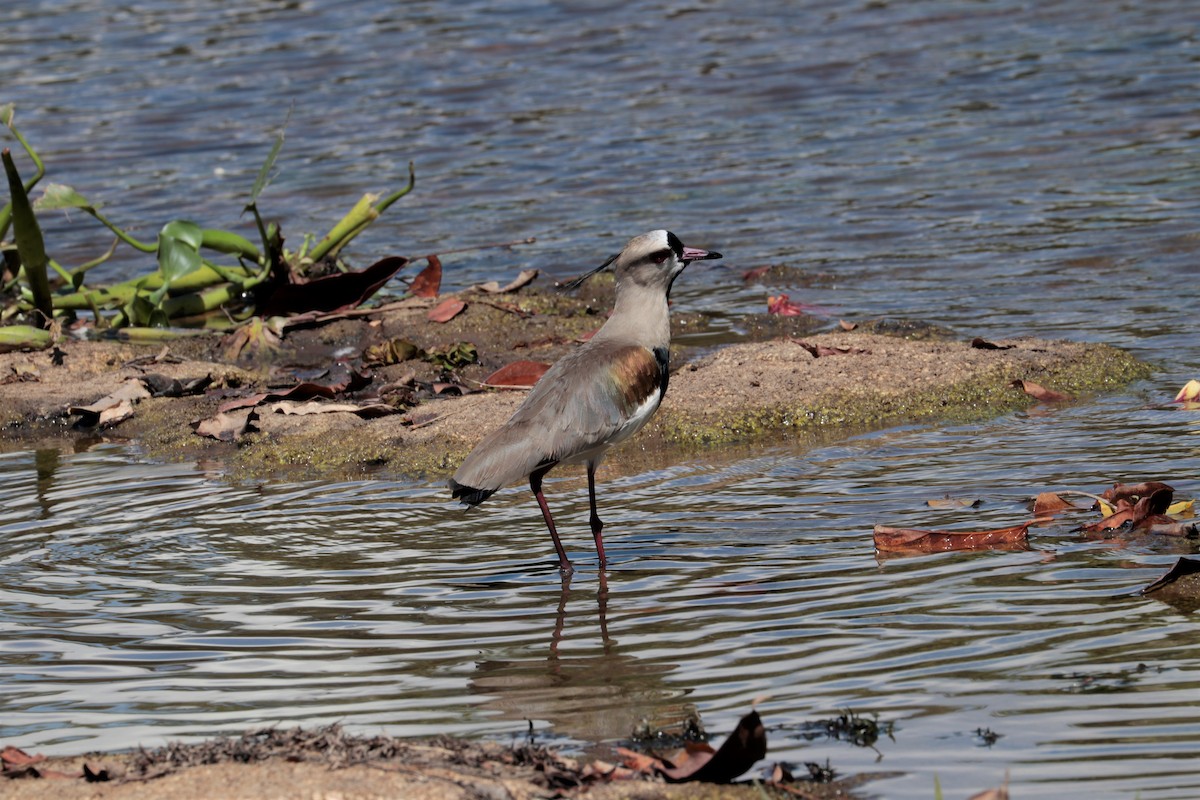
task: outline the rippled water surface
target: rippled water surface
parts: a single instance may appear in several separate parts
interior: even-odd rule
[[[1032,550],[878,559],[870,546],[873,524],[990,529],[1026,518],[1025,499],[1042,488],[1100,489],[1113,480],[1167,479],[1182,497],[1200,494],[1200,416],[1160,405],[1200,369],[1196,332],[1200,19],[1191,2],[627,3],[124,3],[65,0],[0,10],[2,90],[56,181],[70,183],[147,237],[174,215],[232,227],[274,132],[292,108],[280,173],[261,202],[293,238],[327,227],[364,192],[398,186],[415,160],[419,185],[351,248],[358,262],[536,235],[538,245],[447,257],[447,281],[458,286],[531,266],[564,275],[595,264],[632,233],[663,226],[727,258],[689,271],[675,289],[678,307],[724,315],[762,309],[768,292],[819,305],[831,318],[912,317],[953,327],[964,336],[1037,335],[1117,343],[1161,368],[1127,392],[968,426],[895,428],[804,452],[783,446],[709,456],[643,472],[605,470],[602,498],[611,568],[602,593],[586,528],[584,483],[568,473],[548,486],[580,571],[564,588],[536,509],[524,491],[507,491],[467,516],[448,503],[441,487],[380,473],[354,483],[237,484],[212,465],[155,465],[118,446],[0,454],[0,741],[53,754],[148,745],[259,725],[340,722],[359,733],[521,735],[529,726],[578,746],[624,737],[644,719],[658,726],[698,711],[709,731],[724,733],[760,694],[774,758],[895,774],[869,785],[880,797],[931,798],[935,775],[948,797],[965,796],[1010,774],[1015,797],[1200,797],[1200,630],[1193,614],[1131,594],[1197,546],[1182,539],[1088,540],[1067,520],[1032,530]],[[55,256],[77,264],[108,246],[101,233],[75,217],[46,221]],[[891,728],[871,749],[812,736],[811,723],[851,710]],[[825,275],[812,286],[742,285],[740,270],[773,262]],[[930,510],[925,503],[946,493],[984,499],[978,510]],[[125,254],[95,272],[99,280],[134,275],[147,265]]]

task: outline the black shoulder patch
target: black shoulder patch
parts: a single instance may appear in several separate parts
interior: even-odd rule
[[[669,378],[669,348],[665,347],[656,347],[652,351],[660,371],[660,383],[659,390],[661,399],[667,391]]]

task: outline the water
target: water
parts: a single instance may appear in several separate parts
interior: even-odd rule
[[[0,11],[4,97],[51,170],[147,239],[174,215],[245,230],[239,211],[275,131],[292,108],[280,172],[261,203],[291,238],[326,228],[365,191],[399,187],[414,159],[419,185],[350,248],[356,262],[537,235],[538,246],[447,256],[447,283],[457,287],[534,266],[559,276],[580,272],[639,231],[662,226],[727,258],[689,270],[676,286],[677,307],[737,317],[781,291],[849,319],[900,315],[952,326],[965,336],[1037,335],[1117,343],[1162,368],[1126,393],[965,427],[900,427],[803,453],[781,445],[603,477],[610,573],[601,597],[578,475],[548,485],[581,572],[564,589],[538,516],[525,492],[506,492],[466,517],[447,504],[440,487],[384,474],[352,483],[238,485],[212,464],[156,465],[111,444],[74,454],[19,452],[0,457],[0,741],[51,754],[155,744],[260,725],[341,722],[359,733],[520,735],[531,719],[543,735],[582,747],[697,710],[711,732],[726,732],[759,694],[774,759],[830,762],[839,772],[896,771],[870,788],[884,798],[930,798],[935,775],[950,798],[1011,778],[1016,796],[1186,798],[1200,794],[1200,641],[1193,616],[1131,594],[1196,545],[1163,538],[1117,542],[1073,533],[1073,519],[1033,530],[1033,550],[877,560],[870,545],[873,524],[992,528],[1025,519],[1024,499],[1043,488],[1099,489],[1113,480],[1167,479],[1186,498],[1199,494],[1197,414],[1157,407],[1200,370],[1195,332],[1198,181],[1196,102],[1199,16],[1186,0],[1133,4],[1113,2],[711,3],[405,3],[99,3],[70,0]],[[894,726],[872,749],[807,737],[805,724],[850,709]],[[54,256],[71,265],[101,252],[108,240],[78,215],[46,220]],[[740,269],[777,262],[829,275],[813,287],[742,285]],[[145,260],[124,252],[93,274],[107,281],[150,269]],[[930,511],[924,501],[948,493],[985,499],[978,510]],[[976,730],[1001,734],[989,748]]]

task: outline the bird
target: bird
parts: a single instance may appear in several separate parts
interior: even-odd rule
[[[608,449],[632,436],[646,424],[660,406],[668,386],[670,329],[668,298],[674,281],[691,262],[722,258],[721,253],[684,246],[678,236],[660,228],[632,238],[621,251],[572,281],[562,284],[565,289],[576,288],[593,275],[610,268],[616,279],[615,303],[610,317],[593,337],[553,365],[532,388],[508,421],[485,437],[463,461],[448,484],[453,498],[473,508],[504,486],[527,478],[557,552],[560,571],[566,576],[573,572],[542,490],[543,477],[558,464],[586,464],[590,507],[589,521],[601,571],[607,563],[602,538],[603,523],[597,511],[595,470]]]

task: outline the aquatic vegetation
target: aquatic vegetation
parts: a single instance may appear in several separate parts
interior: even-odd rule
[[[164,223],[153,242],[139,240],[101,211],[102,207],[66,184],[49,184],[35,201],[29,196],[46,172],[42,159],[14,125],[14,105],[0,106],[0,119],[36,167],[32,178],[23,182],[9,150],[3,155],[11,199],[0,211],[0,240],[12,229],[14,245],[4,245],[3,294],[7,299],[0,321],[19,321],[29,325],[6,334],[7,346],[46,347],[46,336],[32,332],[58,323],[102,329],[139,327],[162,328],[193,322],[219,310],[241,319],[257,314],[294,314],[314,310],[329,311],[363,302],[407,264],[406,258],[385,259],[360,272],[351,271],[339,257],[347,245],[415,186],[415,170],[410,161],[407,185],[384,196],[367,192],[323,237],[305,236],[299,250],[286,250],[280,226],[264,220],[259,208],[260,196],[269,184],[285,137],[280,130],[251,188],[243,212],[252,214],[260,241],[256,243],[230,230],[207,228],[182,216]],[[102,256],[73,268],[64,267],[48,256],[37,215],[72,210],[84,212],[117,237]],[[111,286],[86,286],[86,272],[112,256],[121,245],[155,257],[156,270]],[[57,274],[51,282],[50,268]]]

